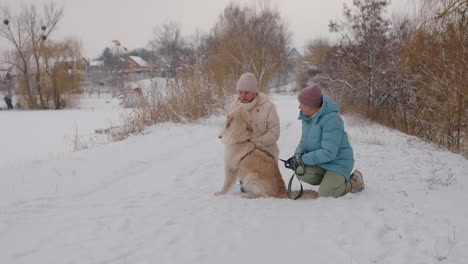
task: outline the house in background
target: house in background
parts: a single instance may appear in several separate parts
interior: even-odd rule
[[[152,68],[154,69],[152,70],[160,73],[164,76],[165,75],[169,72],[170,68],[170,65],[164,57],[154,56],[153,56],[152,60],[153,64]]]
[[[82,58],[82,65],[81,63],[82,69],[86,72],[90,71],[89,70],[90,62],[90,60],[83,57]]]
[[[303,57],[297,50],[296,48],[291,48],[287,56],[287,71],[290,72],[294,71],[295,67],[296,67]]]
[[[103,70],[104,66],[104,61],[100,60],[91,60],[89,63],[89,70],[92,71],[98,71]]]
[[[121,62],[120,67],[122,72],[129,73],[143,72],[148,71],[150,70],[150,66],[145,60],[138,56],[128,56],[126,59]]]

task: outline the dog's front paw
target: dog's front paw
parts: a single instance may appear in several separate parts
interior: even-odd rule
[[[215,192],[214,195],[217,196],[223,195],[227,193],[224,191],[217,191],[219,192]]]

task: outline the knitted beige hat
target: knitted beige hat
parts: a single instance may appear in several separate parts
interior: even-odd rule
[[[246,91],[255,93],[259,92],[257,85],[257,80],[254,74],[250,73],[245,73],[243,74],[242,74],[237,83],[237,86],[236,90],[239,91]]]

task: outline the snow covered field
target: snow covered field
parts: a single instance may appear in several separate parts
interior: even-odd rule
[[[154,263],[422,263],[468,263],[468,247],[468,161],[459,155],[452,154],[417,139],[350,116],[345,117],[346,128],[355,152],[356,167],[363,172],[367,188],[363,192],[342,197],[303,201],[272,199],[247,200],[240,198],[237,186],[227,195],[219,197],[212,195],[223,183],[223,147],[217,136],[225,118],[216,117],[187,125],[165,123],[151,127],[146,135],[133,136],[124,141],[110,144],[96,144],[85,150],[73,152],[73,139],[77,134],[84,139],[91,136],[94,130],[118,124],[121,110],[111,98],[95,98],[83,104],[83,109],[56,111],[0,111],[1,128],[0,133],[0,263],[113,263],[149,264]],[[285,159],[291,155],[300,137],[300,123],[297,119],[297,102],[295,96],[277,95],[273,97],[281,119],[280,156]],[[292,173],[281,166],[283,177],[287,181]]]
[[[78,140],[82,145],[87,144],[87,145],[108,141],[103,138],[102,139],[94,133],[96,129],[106,128],[112,126],[119,125],[121,121],[121,116],[124,111],[119,105],[117,100],[108,94],[85,96],[82,100],[80,109],[69,109],[57,111],[53,110],[31,111],[0,111],[0,119],[2,124],[2,128],[0,134],[0,166],[8,164],[20,164],[30,161],[40,161],[46,158],[58,157],[64,153],[70,152],[75,149],[75,141]]]

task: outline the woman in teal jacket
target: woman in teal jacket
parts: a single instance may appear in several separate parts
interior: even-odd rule
[[[339,105],[331,99],[326,96],[322,96],[321,89],[318,84],[314,84],[302,90],[298,98],[300,111],[299,118],[302,122],[302,134],[300,142],[295,151],[295,155],[288,161],[293,164],[300,180],[313,185],[320,185],[318,192],[320,197],[339,197],[344,195],[349,192],[358,192],[364,190],[364,183],[362,179],[362,175],[359,171],[355,171],[351,174],[354,165],[353,150],[349,142],[347,134],[344,129],[343,121],[339,114]]]

